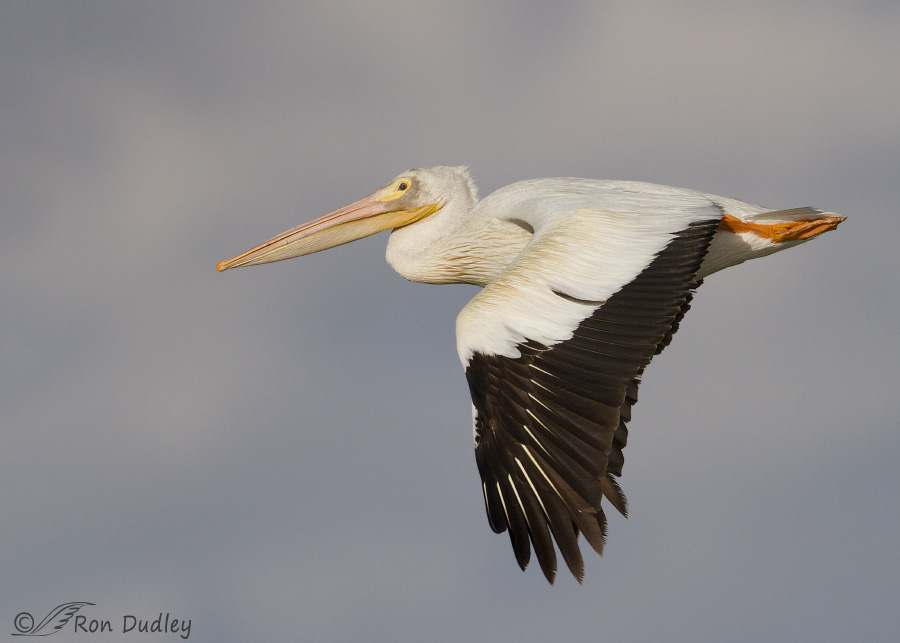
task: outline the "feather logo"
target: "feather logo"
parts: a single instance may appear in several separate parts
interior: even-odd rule
[[[17,632],[12,633],[13,636],[46,636],[54,634],[62,628],[81,607],[95,604],[87,602],[72,602],[62,604],[53,609],[40,623],[35,626],[34,619],[29,612],[21,612],[15,617],[14,625]]]

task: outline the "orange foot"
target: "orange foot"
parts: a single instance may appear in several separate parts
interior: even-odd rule
[[[728,214],[724,214],[719,226],[719,230],[726,230],[737,234],[749,232],[762,238],[769,239],[776,243],[788,241],[797,241],[809,239],[827,231],[836,229],[839,224],[844,221],[846,217],[824,215],[813,218],[795,221],[788,221],[771,224],[761,224],[743,221]]]

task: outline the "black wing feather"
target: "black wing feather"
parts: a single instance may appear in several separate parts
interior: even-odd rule
[[[604,495],[624,516],[627,511],[626,499],[614,477],[621,475],[632,407],[637,401],[637,388],[644,368],[672,339],[699,283],[695,276],[720,221],[715,219],[694,223],[676,235],[640,275],[604,302],[578,302],[597,307],[578,327],[571,339],[549,347],[528,339],[519,346],[519,358],[473,353],[466,371],[475,410],[476,462],[482,479],[487,516],[492,529],[498,533],[508,530],[517,561],[524,571],[533,547],[544,575],[552,584],[557,566],[554,539],[571,573],[581,582],[583,562],[576,538],[580,532],[597,552],[602,554],[607,524],[601,501]]]

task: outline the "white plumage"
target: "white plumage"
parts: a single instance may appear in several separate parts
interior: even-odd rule
[[[496,192],[477,205],[472,214],[478,217],[513,222],[534,231],[523,251],[463,309],[457,320],[457,340],[461,359],[465,366],[474,351],[518,358],[517,346],[528,338],[549,346],[568,339],[579,323],[594,309],[574,299],[600,303],[632,281],[670,241],[673,235],[696,221],[721,218],[722,210],[702,194],[685,191],[656,192],[660,187],[634,183],[590,181],[574,179],[542,180],[519,182]],[[556,293],[568,295],[571,299],[559,297]]]
[[[481,201],[466,168],[445,166],[407,171],[368,197],[280,235],[218,266],[219,270],[286,259],[322,250],[391,228],[386,257],[391,266],[407,279],[429,283],[470,283],[485,287],[457,316],[457,347],[472,393],[476,455],[489,522],[495,532],[508,531],[517,560],[524,570],[533,547],[546,578],[552,582],[557,567],[554,540],[571,572],[581,581],[584,567],[576,537],[581,533],[596,551],[602,552],[606,528],[602,497],[626,514],[626,501],[616,481],[621,472],[627,429],[641,374],[651,358],[669,344],[702,278],[718,270],[801,243],[837,226],[844,218],[809,208],[776,211],[696,191],[635,182],[564,178],[523,181],[502,188]]]

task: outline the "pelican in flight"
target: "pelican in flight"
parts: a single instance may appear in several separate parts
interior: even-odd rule
[[[456,320],[457,348],[471,390],[475,455],[489,524],[495,533],[508,532],[518,565],[524,570],[533,550],[546,579],[552,583],[558,566],[554,542],[569,570],[580,583],[584,573],[579,534],[602,556],[607,527],[603,497],[624,516],[628,506],[619,485],[631,411],[645,366],[669,344],[703,278],[724,268],[795,246],[834,228],[845,218],[808,207],[776,211],[692,190],[637,182],[562,178],[527,180],[506,186],[481,200],[465,166],[409,170],[363,199],[283,233],[241,255],[218,264],[219,271],[308,255],[392,228],[385,258],[407,280],[436,284],[469,283],[483,288],[462,310]]]

